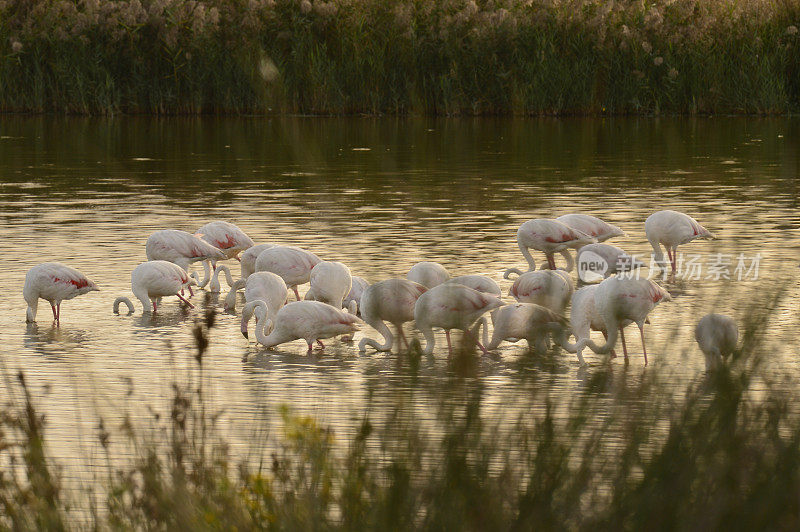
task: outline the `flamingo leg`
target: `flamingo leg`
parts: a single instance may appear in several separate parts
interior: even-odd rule
[[[325,345],[320,341],[322,340],[317,340],[317,344],[321,347],[320,348],[324,350],[325,349]]]
[[[179,294],[176,294],[178,298],[186,303],[190,308],[194,308],[194,304],[193,306],[189,301]]]
[[[191,298],[194,294],[190,284],[187,286],[189,293],[189,297]]]
[[[445,330],[446,337],[448,346],[448,351],[449,355],[452,355],[452,348],[451,343],[450,332],[449,330]]]
[[[474,340],[476,344],[481,350],[486,356],[488,352],[488,351],[480,342],[470,331],[466,330],[465,329],[465,334]]]
[[[547,254],[548,263],[551,270],[556,270],[555,260],[553,254]]]
[[[155,300],[152,300],[153,312],[155,313],[157,310],[157,304]]]
[[[292,287],[292,289],[296,295],[297,301],[299,301],[301,300],[299,294],[299,292],[296,285]],[[287,300],[288,302],[288,299]]]
[[[616,353],[614,349],[611,349],[610,354],[610,358],[615,358],[617,357]],[[606,331],[602,331],[602,333],[606,341],[608,340],[608,334]]]
[[[620,334],[622,342],[623,350],[624,357],[626,361],[628,360],[628,356],[626,344],[624,335],[624,331],[622,327],[620,327]]]
[[[311,354],[313,350],[313,344],[309,343],[308,345],[308,349],[307,354]]]
[[[648,363],[646,350],[644,334],[642,325],[639,326],[640,330],[640,333],[642,344],[644,356],[644,361],[646,366]]]
[[[58,321],[58,317],[55,305],[51,304],[52,311],[53,313],[53,317],[54,321]]]
[[[674,247],[672,253],[671,265],[672,267],[672,273],[676,273],[676,269],[677,251],[677,247]]]
[[[60,323],[60,305],[61,303],[59,302],[56,307],[56,321]]]

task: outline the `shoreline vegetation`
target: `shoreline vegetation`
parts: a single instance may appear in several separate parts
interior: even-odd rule
[[[180,114],[467,115],[742,114],[783,114],[800,110],[800,3],[796,0],[463,0],[328,0],[0,0],[0,112],[87,114]]]
[[[3,374],[16,403],[5,406],[0,417],[0,460],[7,465],[0,474],[0,527],[16,530],[362,530],[373,529],[478,530],[763,529],[794,530],[800,525],[800,424],[792,390],[772,384],[764,370],[769,349],[762,332],[782,295],[774,294],[755,306],[743,330],[743,344],[730,363],[689,385],[681,398],[658,392],[657,372],[648,371],[640,377],[598,366],[587,379],[584,392],[567,405],[553,405],[545,378],[519,399],[522,414],[515,423],[500,424],[481,413],[484,384],[471,377],[455,377],[444,385],[450,392],[430,405],[437,424],[433,432],[425,431],[414,413],[399,407],[381,421],[368,410],[356,421],[352,437],[339,442],[333,430],[284,406],[279,410],[284,424],[281,433],[254,438],[247,459],[235,458],[219,434],[223,414],[209,407],[209,378],[202,370],[214,322],[213,310],[195,324],[196,351],[183,381],[175,383],[169,403],[148,422],[125,419],[119,428],[97,422],[95,483],[78,500],[64,488],[58,463],[48,457],[45,419],[36,411],[36,399],[22,372],[4,366]],[[119,465],[113,456],[131,456],[129,465]],[[643,402],[634,412],[625,407],[630,400]],[[414,355],[403,362],[413,375]],[[461,353],[462,363],[469,365],[472,353]]]

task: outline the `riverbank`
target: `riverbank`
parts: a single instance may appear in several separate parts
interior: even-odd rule
[[[58,2],[6,0],[0,3],[0,111],[93,114],[146,113],[150,114],[205,113],[279,114],[567,115],[629,114],[784,113],[800,110],[800,2],[774,2],[663,0],[648,3],[589,0],[406,1],[386,3],[375,0],[298,1],[294,0],[210,1],[154,0]]]

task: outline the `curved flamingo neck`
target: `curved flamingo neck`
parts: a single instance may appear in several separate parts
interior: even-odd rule
[[[535,261],[531,254],[529,250],[525,245],[520,242],[518,242],[519,249],[525,258],[529,266],[529,271],[536,271],[536,266]]]
[[[389,328],[384,321],[378,319],[367,321],[365,318],[365,322],[367,323],[379,332],[384,338],[384,343],[380,344],[375,340],[368,338],[363,338],[359,344],[359,351],[364,352],[367,345],[368,345],[374,348],[378,351],[390,351],[393,345],[394,337]]]

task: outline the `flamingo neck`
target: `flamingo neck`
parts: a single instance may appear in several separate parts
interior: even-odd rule
[[[38,306],[38,297],[32,301],[27,302],[28,306],[26,312],[26,322],[34,322],[36,317]]]
[[[375,320],[365,321],[382,335],[385,343],[381,344],[374,340],[369,338],[363,338],[359,344],[359,351],[364,352],[367,345],[368,345],[374,348],[378,351],[390,351],[393,345],[394,337],[391,331],[384,321],[377,319]]]
[[[530,252],[528,248],[522,243],[518,243],[519,248],[521,252],[526,260],[529,266],[529,271],[532,271],[536,270],[536,266],[535,261]]]
[[[417,327],[423,335],[425,339],[426,343],[424,348],[422,352],[426,355],[432,355],[435,344],[435,338],[433,330],[431,327],[417,323]]]
[[[614,323],[610,324],[606,323],[608,337],[603,345],[598,345],[590,338],[584,338],[577,343],[577,351],[579,359],[583,360],[582,355],[582,350],[586,347],[588,347],[597,354],[608,354],[615,346],[619,333],[619,323]]]

